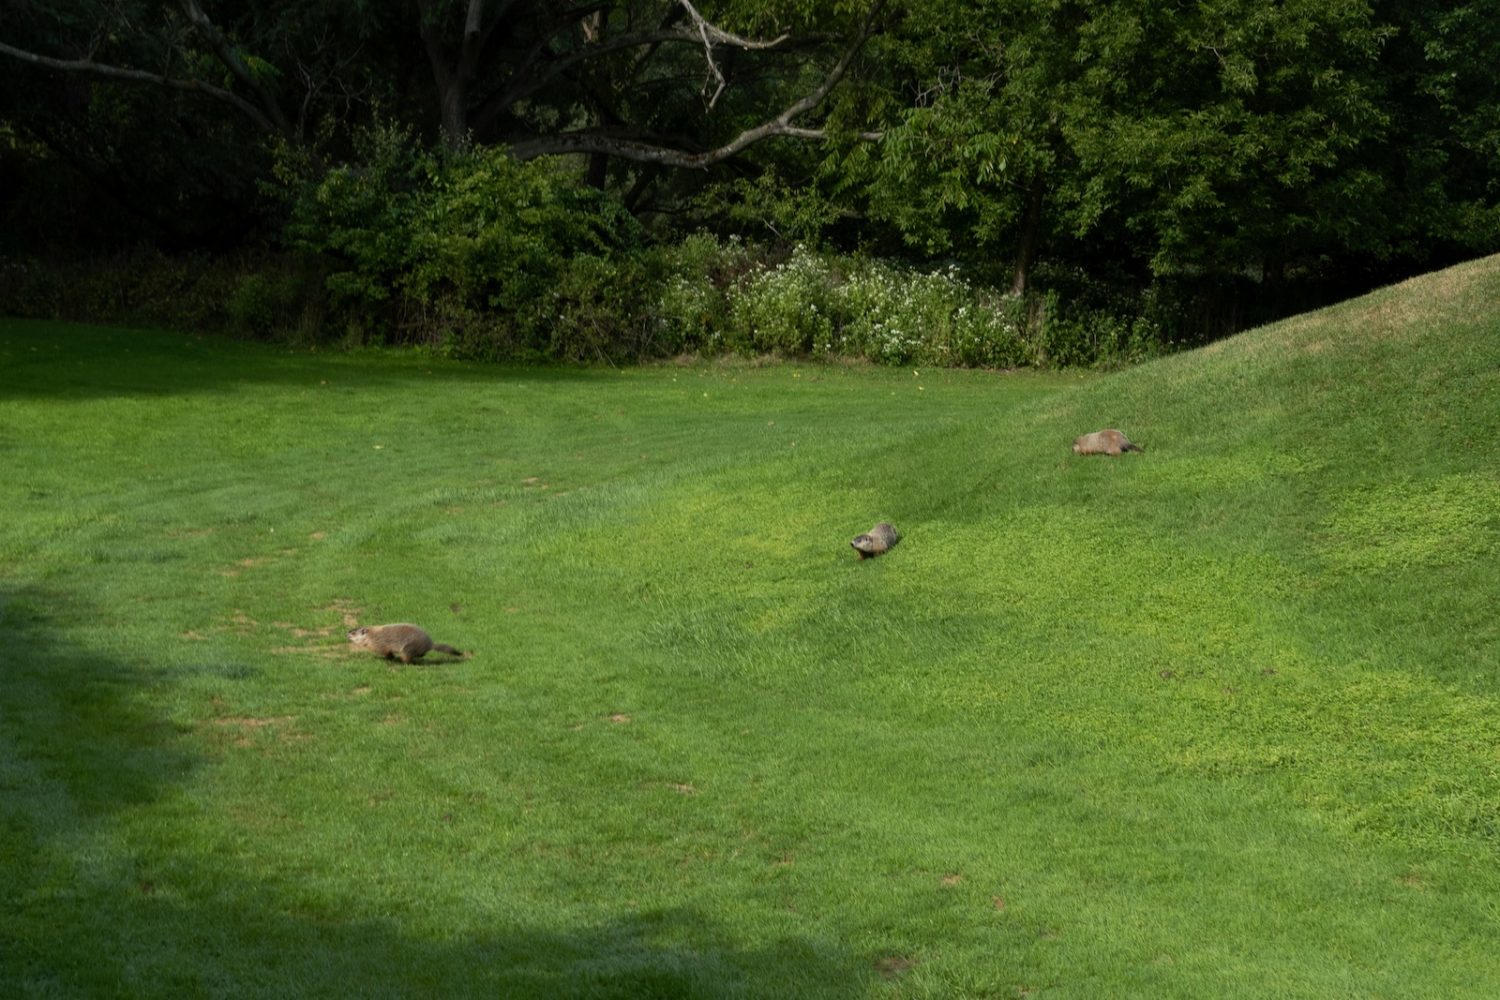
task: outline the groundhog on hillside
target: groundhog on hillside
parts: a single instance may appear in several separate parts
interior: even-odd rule
[[[410,664],[420,659],[429,651],[436,650],[458,656],[464,655],[452,646],[433,642],[427,633],[418,626],[407,623],[354,628],[347,633],[348,639],[354,646],[368,649],[388,659],[400,659],[403,663]]]
[[[886,552],[899,541],[900,537],[892,525],[885,522],[877,524],[868,532],[855,537],[850,544],[859,554],[861,560],[874,557]]]
[[[1072,447],[1074,454],[1085,455],[1101,454],[1118,456],[1127,451],[1143,452],[1145,448],[1129,441],[1123,433],[1116,429],[1106,429],[1077,437]]]

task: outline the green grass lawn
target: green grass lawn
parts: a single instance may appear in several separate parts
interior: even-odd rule
[[[1500,257],[1107,377],[735,364],[587,371],[460,366],[406,353],[323,355],[153,332],[0,321],[0,994],[25,996],[950,997],[1496,997],[1500,990]],[[348,649],[346,627],[412,620],[473,656],[406,668]],[[1073,457],[1072,437],[1116,425],[1148,449],[1119,459]],[[861,564],[846,541],[884,518],[905,535],[889,556]]]

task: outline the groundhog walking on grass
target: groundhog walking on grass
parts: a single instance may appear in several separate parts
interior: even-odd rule
[[[877,524],[868,532],[855,537],[850,544],[859,554],[861,560],[874,557],[884,553],[898,543],[900,537],[892,525],[885,522]]]
[[[1116,429],[1106,429],[1077,437],[1072,447],[1074,454],[1085,455],[1101,454],[1118,456],[1127,451],[1143,452],[1144,448],[1129,441],[1123,433]]]
[[[449,645],[433,642],[427,633],[418,626],[406,622],[388,625],[361,627],[350,630],[347,634],[349,640],[354,646],[368,649],[388,659],[399,658],[403,663],[410,664],[420,659],[429,651],[436,650],[458,656],[463,655],[460,651]]]

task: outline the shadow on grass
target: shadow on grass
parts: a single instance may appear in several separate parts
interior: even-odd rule
[[[414,380],[430,381],[433,385],[497,381],[568,382],[607,380],[611,371],[594,367],[551,365],[528,367],[497,364],[458,365],[413,352],[383,352],[373,364],[369,356],[332,349],[315,351],[194,334],[73,324],[53,321],[0,319],[0,370],[5,373],[0,399],[74,398],[79,399],[126,396],[171,396],[263,385],[320,387],[324,384],[388,385],[410,388]]]
[[[89,939],[65,929],[42,948],[12,949],[11,975],[0,976],[7,995],[171,997],[190,996],[404,997],[475,996],[517,998],[664,998],[850,997],[866,995],[873,973],[795,939],[756,952],[725,946],[676,946],[651,940],[663,927],[680,928],[700,940],[714,922],[694,910],[647,914],[591,928],[552,932],[506,926],[463,941],[421,941],[376,923],[301,919],[243,903],[239,907],[218,903],[199,907],[141,904],[111,909],[119,934]]]
[[[79,825],[103,820],[119,810],[155,801],[165,789],[191,775],[195,760],[172,746],[172,726],[146,709],[138,696],[144,687],[166,680],[161,671],[130,666],[72,643],[56,621],[88,621],[93,611],[61,591],[0,586],[0,748],[0,812],[9,818],[5,833],[26,833],[40,839],[71,832]]]
[[[433,917],[432,911],[454,903],[422,898],[402,900],[423,927],[467,927],[467,932],[414,932],[398,915],[376,916],[362,903],[347,914],[320,880],[237,874],[234,847],[195,842],[198,804],[188,781],[205,761],[187,749],[179,729],[153,711],[149,690],[179,684],[183,672],[133,664],[70,643],[66,623],[86,620],[89,609],[60,592],[0,586],[0,626],[7,640],[0,650],[0,996],[304,996],[669,997],[863,996],[874,973],[869,964],[839,945],[791,937],[746,947],[708,913],[686,908],[641,912],[582,926],[543,927],[501,909]]]

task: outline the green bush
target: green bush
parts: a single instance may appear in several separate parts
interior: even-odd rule
[[[797,356],[826,356],[834,352],[834,339],[837,329],[833,306],[835,281],[823,259],[798,251],[785,263],[753,273],[731,297],[726,345],[732,348]]]
[[[322,330],[324,307],[320,273],[310,268],[267,267],[240,277],[225,305],[230,330],[236,334],[262,339],[280,338],[302,342],[316,341]]]
[[[563,164],[541,161],[521,163],[495,147],[449,156],[424,150],[405,129],[378,126],[357,134],[355,163],[319,170],[304,155],[285,153],[277,174],[289,206],[288,241],[296,248],[319,255],[329,263],[327,286],[336,306],[350,320],[400,336],[480,355],[553,353],[555,293],[572,261],[581,256],[626,253],[639,241],[636,223],[614,200],[577,182],[576,174]],[[475,343],[476,325],[495,340],[492,344]]]
[[[725,349],[813,357],[858,357],[877,362],[1004,367],[1031,362],[1025,333],[1031,312],[1028,301],[975,286],[953,269],[925,272],[849,255],[818,254],[799,247],[786,259],[775,263],[764,257],[747,261],[737,244],[717,245],[737,257],[731,279],[719,284],[675,271],[662,289],[662,313],[689,327],[706,351]],[[701,244],[694,252],[701,259],[707,253]]]
[[[0,264],[0,312],[20,316],[81,321],[149,324],[196,331],[226,331],[268,335],[286,328],[285,315],[303,325],[304,315],[315,321],[320,312],[320,290],[295,274],[302,262],[258,255],[170,257],[153,251],[124,254],[90,260],[11,259]]]
[[[875,361],[900,364],[912,363],[951,366],[1008,367],[1026,363],[1024,300],[974,286],[953,268],[932,272],[921,272],[866,260],[840,286],[841,315],[846,318],[839,353],[856,354]]]
[[[623,362],[688,353],[862,358],[876,363],[982,367],[1118,365],[1159,353],[1183,331],[1186,301],[1179,290],[1151,287],[1145,294],[1125,292],[1079,273],[1061,273],[1048,292],[1021,298],[974,282],[954,266],[926,270],[857,255],[775,248],[702,234],[652,245],[613,200],[585,187],[560,164],[520,163],[492,149],[452,157],[426,152],[399,130],[373,130],[361,136],[357,164],[317,171],[303,161],[283,160],[290,253],[218,258],[139,254],[90,262],[0,261],[0,312],[81,320],[135,322],[302,343],[416,343],[453,357],[523,361]]]
[[[652,248],[644,254],[654,263],[650,272],[657,276],[650,316],[656,355],[669,355],[689,352],[716,353],[729,349],[750,350],[747,342],[731,343],[734,327],[731,317],[736,290],[760,265],[757,252],[734,237],[723,241],[707,234],[692,234],[677,243]]]

